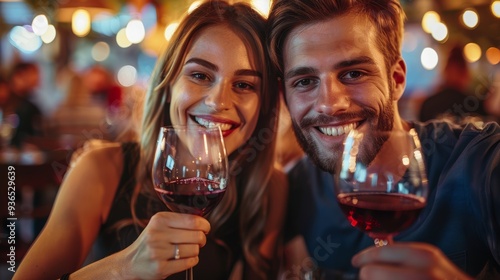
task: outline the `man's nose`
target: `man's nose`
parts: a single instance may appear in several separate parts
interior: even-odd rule
[[[317,112],[329,115],[333,115],[348,109],[350,105],[350,97],[346,91],[345,86],[334,78],[330,77],[329,78],[322,80],[318,92],[317,98],[315,104],[315,109]]]

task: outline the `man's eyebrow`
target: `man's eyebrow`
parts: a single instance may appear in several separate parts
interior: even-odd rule
[[[309,67],[296,67],[298,68],[293,68],[285,73],[284,77],[286,81],[287,80],[290,79],[296,76],[306,75],[317,74],[318,72],[315,68]]]
[[[197,58],[191,58],[186,61],[185,65],[192,63],[198,64],[207,68],[213,71],[218,71],[219,67],[216,65],[210,62],[203,59]],[[261,78],[262,78],[262,73],[259,72],[255,70],[249,69],[241,69],[236,71],[235,70],[235,75],[240,76],[255,76]]]
[[[370,57],[366,56],[361,56],[353,59],[342,61],[334,65],[334,69],[339,69],[349,67],[356,65],[363,64],[369,64],[374,65],[376,64],[374,60]]]
[[[339,62],[333,66],[333,69],[340,69],[354,66],[356,65],[365,64],[376,65],[375,61],[371,58],[366,56],[361,56],[356,58]],[[318,73],[318,70],[312,67],[298,67],[290,70],[285,73],[285,80],[291,79],[292,78],[296,76],[307,75],[314,75]]]

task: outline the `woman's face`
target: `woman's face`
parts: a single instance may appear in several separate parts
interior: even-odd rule
[[[204,29],[193,38],[178,76],[171,87],[170,106],[170,118],[173,125],[195,125],[207,127],[220,126],[225,140],[228,156],[248,140],[256,127],[260,105],[260,93],[262,78],[262,72],[256,69],[253,63],[254,59],[252,53],[248,52],[244,43],[228,26],[218,25]]]

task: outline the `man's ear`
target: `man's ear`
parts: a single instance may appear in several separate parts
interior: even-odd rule
[[[391,70],[392,75],[391,80],[393,91],[394,89],[393,96],[393,101],[395,101],[399,100],[402,96],[404,92],[406,85],[406,66],[405,62],[401,57],[392,67],[392,72]]]

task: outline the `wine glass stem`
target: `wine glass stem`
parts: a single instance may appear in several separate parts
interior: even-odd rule
[[[193,269],[192,267],[186,270],[186,280],[194,280],[193,275]]]
[[[392,235],[389,235],[384,238],[376,238],[374,239],[374,243],[376,247],[380,247],[393,244],[394,243]]]

